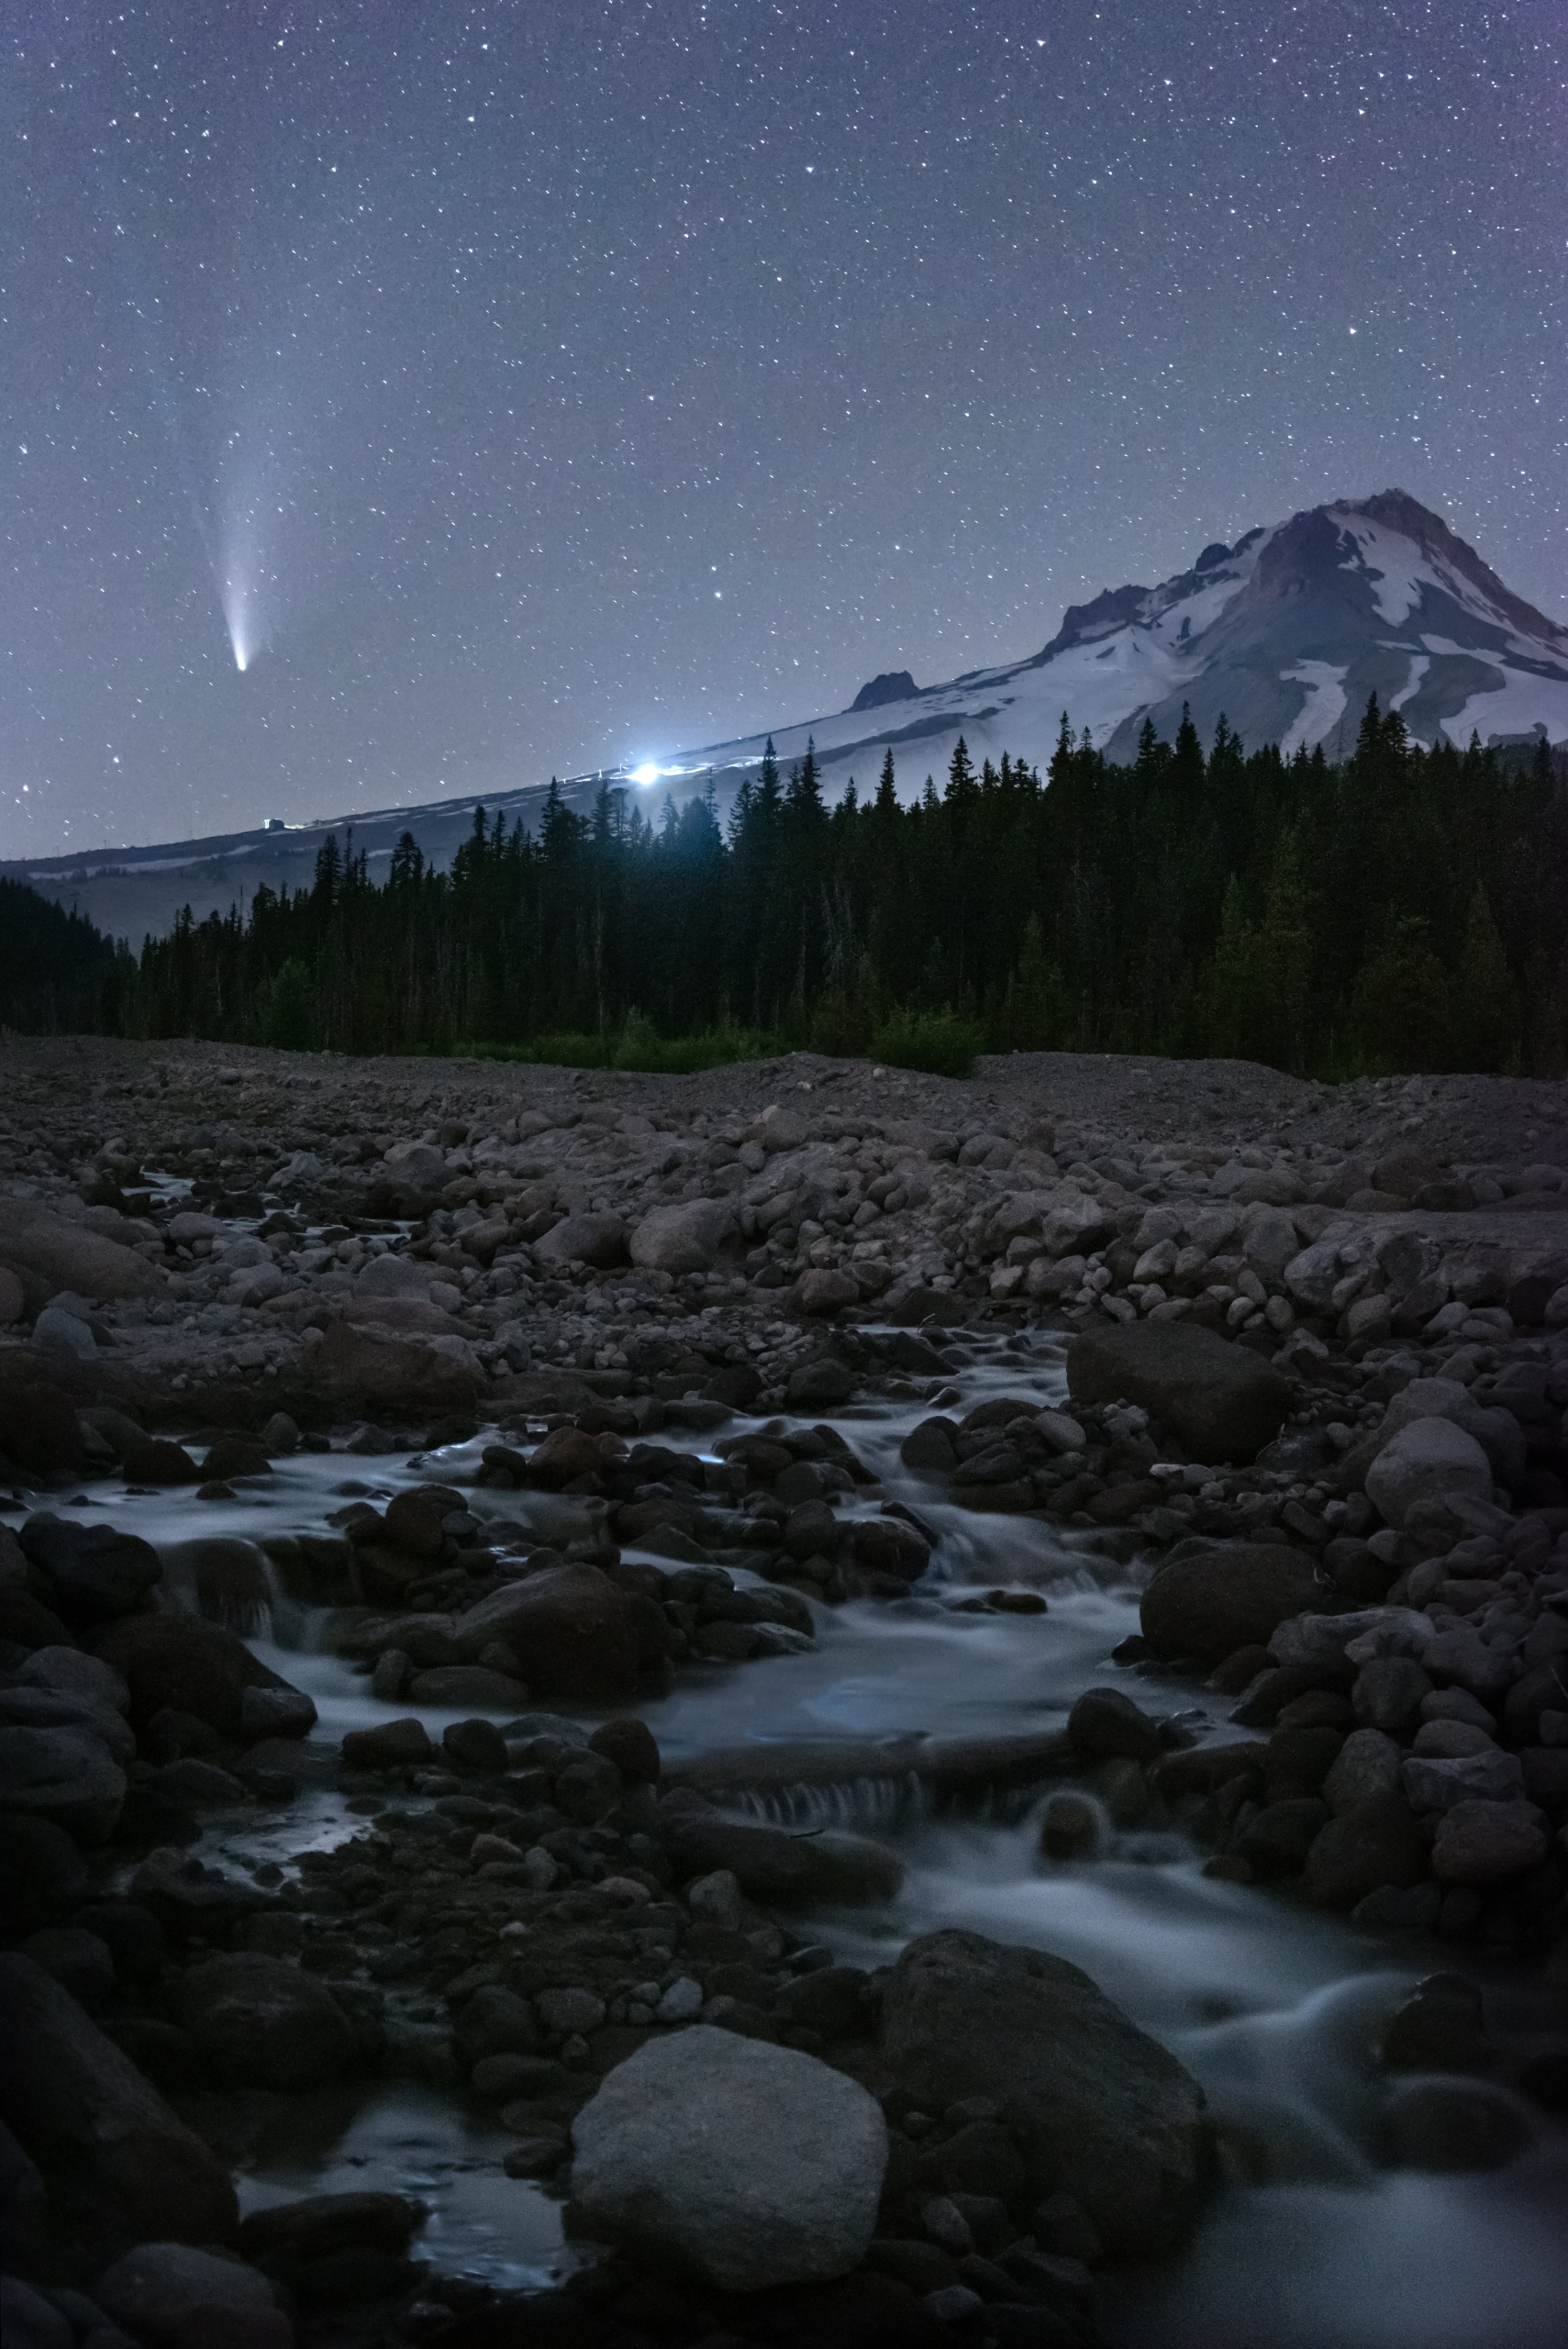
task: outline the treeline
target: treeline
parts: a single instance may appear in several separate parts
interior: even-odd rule
[[[125,1010],[125,990],[139,987],[139,974],[128,952],[99,932],[88,919],[44,897],[21,882],[0,878],[0,1025],[28,1033],[119,1032]]]
[[[536,836],[475,811],[473,833],[441,874],[405,835],[384,884],[330,836],[308,890],[257,893],[248,915],[182,919],[120,972],[109,1025],[149,1036],[184,1034],[360,1052],[536,1047],[614,1053],[617,1039],[727,1038],[948,1063],[977,1048],[1238,1054],[1333,1076],[1373,1069],[1562,1072],[1568,1059],[1568,783],[1544,743],[1533,759],[1415,743],[1373,698],[1349,761],[1245,748],[1222,720],[1207,757],[1189,721],[1168,745],[1147,724],[1133,764],[1113,765],[1064,725],[1047,777],[1006,757],[977,771],[961,741],[942,787],[901,807],[889,753],[875,789],[827,807],[814,755],[782,776],[771,753],[720,825],[711,789],[650,822],[617,791],[582,818],[551,791]]]

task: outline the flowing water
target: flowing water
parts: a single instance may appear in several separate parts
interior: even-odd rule
[[[1468,1962],[1451,1944],[1410,1936],[1393,1943],[1270,1894],[1206,1878],[1200,1854],[1171,1833],[1110,1832],[1096,1860],[1050,1865],[1038,1857],[1037,1804],[998,1800],[989,1814],[940,1815],[911,1783],[891,1776],[751,1807],[801,1824],[830,1818],[887,1835],[908,1866],[903,1892],[883,1909],[814,1919],[813,1929],[847,1960],[886,1964],[915,1933],[953,1923],[1070,1958],[1198,2076],[1222,2123],[1227,2176],[1182,2260],[1110,2290],[1105,2329],[1127,2349],[1556,2349],[1568,2334],[1568,2136],[1536,2115],[1531,2149],[1501,2172],[1455,2176],[1380,2167],[1374,2154],[1382,2083],[1370,2054],[1377,2021],[1423,1973]],[[670,1696],[640,1707],[669,1760],[751,1741],[1049,1731],[1093,1682],[1123,1686],[1153,1711],[1200,1709],[1227,1736],[1222,1707],[1171,1675],[1129,1676],[1107,1661],[1116,1642],[1137,1626],[1138,1568],[1117,1564],[1090,1536],[939,1505],[900,1468],[897,1445],[931,1403],[847,1411],[835,1423],[864,1460],[942,1537],[933,1575],[908,1600],[818,1608],[815,1653],[729,1667],[685,1668]],[[516,2286],[562,2273],[570,2261],[551,2199],[500,2172],[506,2136],[455,2093],[395,2080],[362,2100],[300,2099],[284,2143],[256,2145],[241,2187],[248,2204],[358,2184],[419,2193],[433,2209],[420,2248],[436,2262]],[[379,1498],[421,1477],[470,1485],[484,1438],[419,1462],[304,1454],[282,1464],[261,1493],[211,1505],[101,1487],[83,1497],[153,1541],[319,1530],[350,1486]],[[312,1742],[326,1752],[348,1729],[386,1716],[363,1678],[314,1644],[319,1625],[282,1599],[256,1652],[312,1694],[322,1716]],[[357,1831],[339,1796],[306,1776],[295,1805],[223,1820],[200,1846],[204,1857],[250,1866]],[[1065,1386],[1057,1350],[975,1350],[959,1379],[963,1407],[1004,1392],[1060,1403]],[[1512,1973],[1478,1965],[1494,2025],[1537,2022],[1529,1989]],[[952,1601],[999,1585],[1032,1586],[1049,1600],[1043,1614],[955,1613]],[[528,1497],[474,1490],[475,1515],[517,1519]],[[454,1715],[424,1709],[433,1737]]]

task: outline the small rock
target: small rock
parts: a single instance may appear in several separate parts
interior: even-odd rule
[[[1529,1803],[1467,1798],[1454,1804],[1443,1816],[1431,1854],[1431,1873],[1443,1884],[1465,1887],[1485,1886],[1507,1880],[1540,1865],[1551,1849],[1551,1836],[1539,1813]]]

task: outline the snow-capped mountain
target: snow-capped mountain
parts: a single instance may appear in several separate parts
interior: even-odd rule
[[[1330,758],[1351,749],[1369,693],[1401,710],[1413,736],[1492,742],[1526,738],[1541,728],[1553,743],[1568,738],[1568,631],[1511,593],[1475,552],[1413,497],[1396,489],[1365,500],[1322,506],[1202,551],[1191,569],[1152,588],[1127,584],[1066,611],[1060,631],[1034,656],[919,689],[904,671],[874,678],[846,712],[773,730],[780,761],[797,759],[812,738],[830,786],[853,773],[863,791],[891,746],[906,796],[943,766],[962,731],[976,762],[1006,751],[1045,767],[1063,714],[1113,758],[1130,758],[1145,717],[1170,740],[1186,703],[1207,744],[1222,712],[1250,748],[1274,740],[1288,751],[1321,743]],[[755,763],[764,736],[684,751],[660,765],[660,779],[714,768],[718,774]]]
[[[1541,729],[1554,744],[1568,740],[1568,631],[1515,596],[1466,544],[1407,493],[1393,490],[1364,501],[1324,505],[1200,552],[1191,569],[1154,587],[1124,585],[1067,610],[1058,633],[1034,656],[920,689],[906,668],[873,676],[844,712],[773,728],[776,753],[786,770],[813,739],[830,798],[853,776],[862,794],[873,787],[885,749],[893,749],[902,796],[917,796],[929,772],[940,777],[962,733],[977,764],[1004,751],[1045,770],[1063,717],[1115,758],[1131,758],[1145,717],[1170,740],[1186,703],[1207,745],[1222,711],[1246,744],[1322,745],[1330,758],[1351,749],[1369,693],[1399,708],[1417,738],[1520,741]],[[423,805],[245,830],[206,840],[32,860],[0,867],[132,941],[167,928],[186,903],[198,917],[247,900],[263,882],[274,889],[305,885],[326,832],[352,830],[375,878],[384,878],[397,836],[410,830],[431,863],[444,866],[471,827],[475,794]],[[562,785],[567,804],[586,811],[603,785],[632,791],[651,812],[715,781],[721,813],[762,753],[767,732],[674,753],[633,770],[602,769]],[[486,807],[532,829],[549,786],[534,781],[482,795]]]

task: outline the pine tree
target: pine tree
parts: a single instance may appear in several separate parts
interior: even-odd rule
[[[1455,1066],[1464,1071],[1500,1072],[1516,1063],[1519,1047],[1519,1004],[1485,885],[1478,881],[1472,897],[1462,953],[1452,990],[1452,1030]]]

